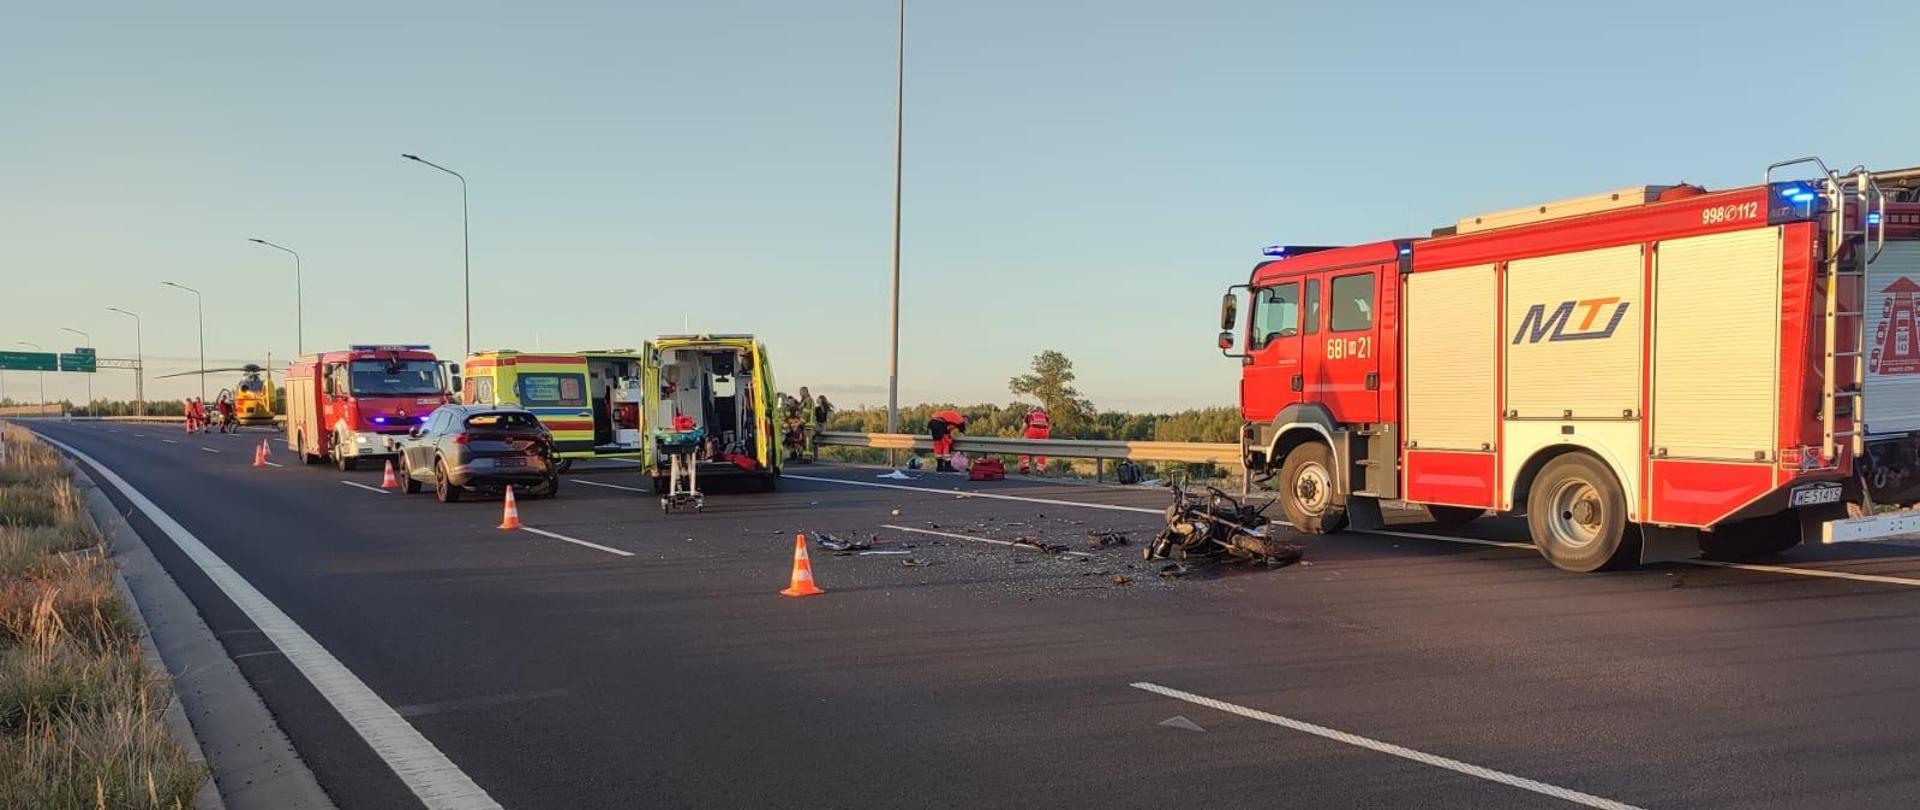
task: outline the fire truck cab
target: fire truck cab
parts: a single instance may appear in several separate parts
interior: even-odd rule
[[[450,401],[449,390],[458,390],[457,368],[440,363],[426,345],[353,345],[349,350],[305,355],[289,364],[285,377],[287,447],[309,465],[331,459],[343,471],[352,469],[360,459],[391,459],[398,454],[398,443],[416,426],[424,423],[431,411]]]
[[[1697,555],[1744,557],[1776,553],[1798,543],[1861,540],[1920,530],[1920,512],[1847,519],[1847,504],[1920,500],[1920,349],[1911,337],[1920,283],[1920,170],[1835,172],[1811,157],[1770,166],[1761,185],[1716,192],[1689,185],[1645,186],[1463,219],[1428,236],[1341,247],[1277,247],[1222,301],[1220,349],[1241,361],[1242,455],[1251,473],[1270,475],[1289,523],[1309,534],[1378,526],[1382,501],[1423,505],[1438,523],[1462,522],[1490,512],[1526,515],[1533,541],[1552,564],[1574,572]]]

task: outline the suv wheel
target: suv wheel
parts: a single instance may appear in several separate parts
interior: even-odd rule
[[[461,493],[460,488],[452,484],[444,460],[435,462],[435,492],[437,500],[442,503],[453,503],[459,501]]]

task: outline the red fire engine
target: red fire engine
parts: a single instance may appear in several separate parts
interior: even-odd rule
[[[449,389],[458,390],[457,367],[440,363],[426,345],[354,345],[348,350],[305,355],[290,363],[285,376],[286,423],[288,448],[306,463],[319,463],[330,458],[343,470],[351,470],[359,459],[390,459],[398,453],[397,441],[423,422],[434,409],[450,401]]]
[[[1920,277],[1920,170],[1835,172],[1811,158],[1771,166],[1762,185],[1709,193],[1695,185],[1649,186],[1467,218],[1430,236],[1333,248],[1276,248],[1223,300],[1221,350],[1241,360],[1242,451],[1249,470],[1273,476],[1285,516],[1298,530],[1315,533],[1378,526],[1382,500],[1423,505],[1438,523],[1464,522],[1491,511],[1526,515],[1534,542],[1553,565],[1576,571],[1679,557],[1765,555],[1801,542],[1864,540],[1920,530],[1920,512],[1846,519],[1848,500],[1914,502],[1920,425],[1920,347],[1913,332]],[[1243,298],[1251,315],[1236,333]]]

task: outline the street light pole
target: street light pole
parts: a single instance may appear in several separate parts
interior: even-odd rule
[[[205,372],[204,329],[204,319],[203,298],[201,292],[196,289],[168,281],[162,281],[163,285],[187,291],[195,295],[199,337],[199,357],[200,399],[203,403],[205,399]]]
[[[39,403],[35,412],[43,416],[45,412],[46,398],[44,388],[44,371],[38,371]],[[45,351],[39,344],[26,341],[16,341],[17,344],[31,347],[39,351]]]
[[[465,349],[467,355],[472,355],[473,345],[471,335],[471,285],[470,262],[470,225],[468,203],[468,188],[466,179],[460,173],[412,154],[403,154],[402,157],[435,168],[452,175],[459,179],[462,189],[463,239],[463,269]]]
[[[108,307],[109,310],[133,317],[136,327],[136,416],[144,416],[144,362],[140,319],[138,315],[129,311],[116,307]]]
[[[91,386],[92,374],[88,373],[86,377],[87,403],[87,416],[97,416],[93,411],[93,395]],[[62,327],[62,330],[81,335],[87,348],[94,348],[92,339],[88,333],[72,328]]]
[[[299,254],[290,248],[257,238],[250,238],[250,241],[286,252],[293,255],[295,261],[296,281],[296,355],[304,354],[303,341],[303,295],[301,273],[301,262]]]
[[[892,282],[887,428],[889,433],[898,433],[898,383],[901,264],[901,242],[904,94],[904,44],[905,0],[899,0],[896,75],[895,190],[893,219]]]

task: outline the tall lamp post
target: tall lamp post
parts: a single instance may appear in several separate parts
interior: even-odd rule
[[[904,89],[904,40],[905,0],[899,0],[896,74],[895,191],[893,225],[892,277],[887,429],[889,433],[898,433],[898,381],[901,263],[901,224],[903,149]]]
[[[46,401],[46,397],[44,389],[44,371],[37,372],[38,377],[39,397],[40,402],[36,412],[44,416]],[[26,341],[16,341],[17,344],[31,347],[38,351],[45,351],[39,344]]]
[[[296,280],[296,356],[304,354],[303,341],[303,298],[300,259],[299,253],[289,248],[258,238],[250,238],[249,241],[280,250],[294,256]]]
[[[468,206],[468,192],[467,181],[460,173],[412,154],[403,154],[402,157],[448,173],[459,179],[462,189],[463,234],[463,269],[465,348],[467,355],[471,355],[473,346],[471,336],[471,286],[470,263],[470,228]]]
[[[97,416],[93,411],[93,395],[91,386],[92,374],[86,374],[87,403],[87,416]],[[89,334],[81,330],[65,327],[61,330],[80,335],[84,341],[84,347],[93,348],[93,342]]]
[[[199,340],[200,401],[205,402],[205,372],[204,329],[204,314],[202,294],[196,289],[170,281],[162,281],[163,286],[171,287],[189,292],[196,296],[196,305]]]
[[[134,319],[136,328],[136,416],[144,416],[144,363],[140,319],[138,315],[129,311],[116,307],[107,307],[108,310],[129,316]]]

